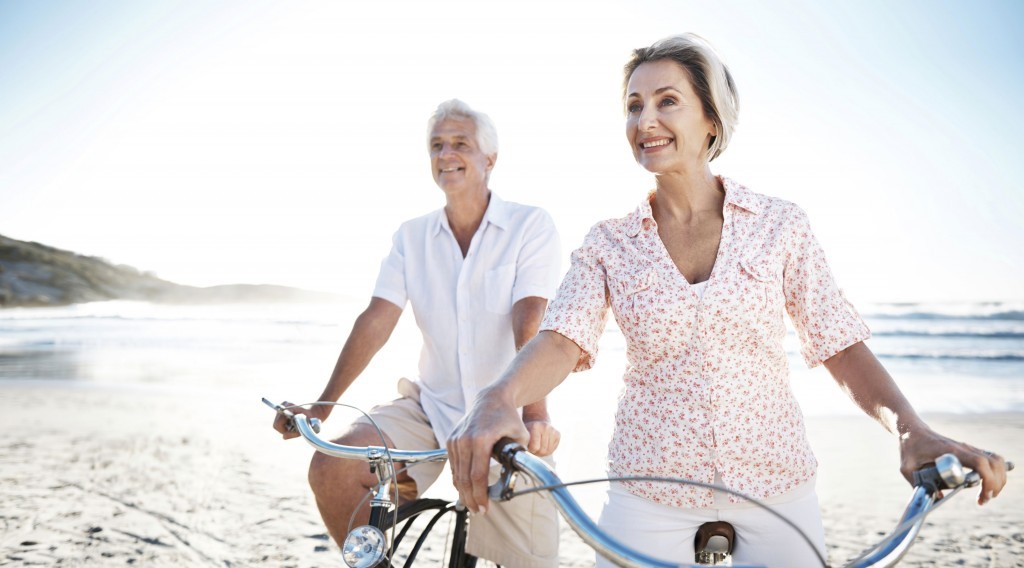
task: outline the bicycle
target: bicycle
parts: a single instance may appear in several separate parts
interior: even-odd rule
[[[406,556],[404,566],[411,567],[427,537],[440,518],[449,513],[456,515],[450,547],[449,568],[475,567],[477,559],[464,551],[469,519],[468,513],[461,504],[439,499],[418,499],[395,508],[390,496],[390,481],[395,475],[394,462],[404,462],[408,468],[420,462],[447,460],[447,450],[413,451],[394,450],[381,446],[354,447],[335,444],[319,437],[319,420],[292,412],[263,398],[264,403],[289,417],[290,423],[315,450],[339,458],[368,461],[380,482],[372,498],[369,523],[351,530],[342,547],[343,557],[347,565],[354,568],[393,566],[398,548],[419,516],[430,511],[433,515]],[[603,531],[585,513],[568,491],[570,486],[603,481],[659,481],[688,483],[735,493],[727,489],[687,480],[649,477],[609,478],[564,483],[545,462],[529,453],[517,442],[503,438],[494,448],[493,457],[503,466],[500,478],[490,489],[489,497],[494,500],[507,500],[530,492],[545,491],[568,524],[587,545],[618,566],[634,568],[678,568],[685,566],[730,565],[734,531],[728,523],[708,523],[697,533],[695,564],[680,564],[657,559],[625,546]],[[961,466],[956,456],[945,454],[932,465],[913,473],[913,493],[897,525],[883,539],[845,566],[852,568],[893,566],[906,554],[920,531],[927,515],[963,489],[979,485],[980,475]],[[518,493],[514,488],[517,475],[528,477],[534,486]],[[1007,470],[1013,470],[1013,462],[1007,462]]]

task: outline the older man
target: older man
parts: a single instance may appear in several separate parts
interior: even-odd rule
[[[497,158],[497,134],[490,119],[457,99],[440,104],[428,123],[428,148],[433,179],[445,194],[444,208],[403,223],[395,234],[391,252],[383,262],[369,307],[358,317],[319,400],[336,402],[390,337],[406,303],[410,303],[424,339],[417,381],[399,380],[399,398],[369,412],[383,432],[389,446],[413,451],[441,447],[480,389],[496,380],[520,347],[536,334],[543,313],[560,275],[559,239],[550,216],[539,208],[504,201],[489,189],[489,177]],[[501,565],[521,567],[557,566],[558,529],[556,513],[550,504],[534,493],[499,505],[486,515],[473,518],[466,550]],[[365,463],[314,454],[308,475],[321,515],[332,537],[340,544],[345,539],[350,518],[376,480]],[[550,455],[558,445],[559,433],[551,425],[544,400],[522,408],[522,418],[530,434],[529,450],[539,455]],[[398,475],[401,498],[415,498],[439,477],[442,464],[421,464]],[[337,442],[351,445],[380,445],[380,436],[365,418],[355,421]],[[323,404],[304,413],[325,419],[333,406]],[[294,437],[280,416],[274,426],[287,438]],[[365,503],[356,515],[356,525],[369,517]]]

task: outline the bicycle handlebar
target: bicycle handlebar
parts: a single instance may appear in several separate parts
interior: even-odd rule
[[[537,487],[546,487],[550,498],[566,521],[585,543],[620,566],[642,568],[679,568],[680,564],[655,559],[627,547],[612,538],[595,524],[569,493],[562,481],[544,461],[526,451],[522,444],[504,437],[495,445],[492,455],[504,468],[527,476]],[[951,454],[944,454],[934,464],[914,473],[914,490],[897,527],[877,545],[847,566],[858,568],[892,566],[907,552],[920,530],[929,511],[942,499],[947,499],[964,488],[976,486],[981,480],[976,472],[964,469],[958,459]],[[336,444],[319,437],[319,419],[296,413],[291,419],[300,435],[318,451],[336,457],[366,461],[392,460],[411,464],[415,463],[447,460],[446,449],[422,451],[393,450],[380,446],[355,447]],[[512,497],[508,476],[503,475],[505,486],[491,488],[491,498],[506,500]],[[944,498],[938,495],[945,490],[951,490]],[[1007,470],[1013,470],[1013,462],[1007,462]]]
[[[366,461],[372,461],[382,459],[388,459],[409,464],[436,461],[445,461],[447,457],[447,451],[443,449],[422,451],[414,451],[394,450],[381,446],[370,446],[362,447],[341,445],[324,440],[317,435],[320,420],[316,418],[310,418],[301,414],[296,414],[293,419],[296,428],[303,438],[318,451],[336,457]]]

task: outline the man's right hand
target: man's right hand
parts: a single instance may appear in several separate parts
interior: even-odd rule
[[[301,414],[324,421],[329,415],[333,405],[315,405],[309,409],[294,405],[288,401],[284,401],[279,404],[294,414]],[[289,439],[299,437],[299,434],[291,423],[291,419],[281,412],[277,412],[273,424],[273,428],[282,434],[283,439]]]
[[[481,392],[470,411],[457,425],[447,442],[447,446],[453,482],[464,505],[472,512],[485,513],[488,505],[487,487],[491,455],[494,446],[502,437],[508,437],[526,446],[531,438],[516,407],[497,392],[485,390]]]

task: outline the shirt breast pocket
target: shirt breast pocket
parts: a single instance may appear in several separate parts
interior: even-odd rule
[[[609,291],[611,304],[618,317],[634,324],[639,323],[643,317],[644,313],[650,309],[652,290],[657,280],[657,274],[654,268],[646,268],[638,271],[614,275],[609,277]]]
[[[512,306],[512,300],[513,288],[515,283],[516,265],[512,263],[489,270],[485,273],[485,308],[490,312],[503,315],[510,313]]]
[[[744,278],[742,284],[745,298],[749,300],[750,307],[764,313],[773,309],[781,298],[781,275],[767,259],[757,258],[745,258],[740,261],[740,265]]]

